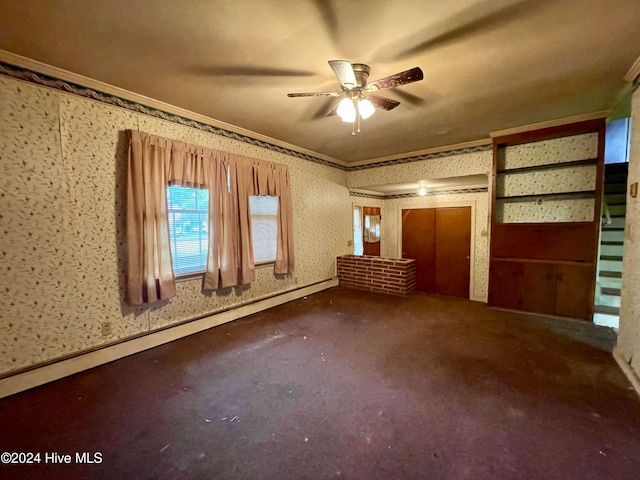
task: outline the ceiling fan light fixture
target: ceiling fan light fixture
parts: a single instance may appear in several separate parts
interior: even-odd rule
[[[356,118],[356,109],[353,100],[350,98],[345,98],[340,101],[336,112],[343,122],[347,123],[351,123],[355,122]]]
[[[372,116],[375,112],[375,108],[371,101],[365,98],[359,100],[358,108],[360,115],[362,119],[366,119]]]

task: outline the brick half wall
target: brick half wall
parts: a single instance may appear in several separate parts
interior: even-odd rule
[[[414,259],[393,259],[370,256],[345,255],[337,257],[337,271],[340,285],[375,292],[399,295],[406,295],[415,292],[415,284],[416,264]]]

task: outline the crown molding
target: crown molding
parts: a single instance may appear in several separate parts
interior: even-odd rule
[[[381,200],[392,200],[394,199],[420,197],[420,195],[416,191],[397,193],[383,193],[360,189],[349,189],[349,195],[353,197],[369,198]],[[458,188],[448,188],[428,190],[424,196],[429,196],[455,194],[480,193],[484,193],[488,192],[488,187],[479,185],[471,185]]]
[[[611,110],[604,110],[590,113],[577,115],[533,124],[525,125],[518,127],[495,131],[490,133],[490,138],[499,137],[527,132],[540,129],[565,125],[574,123],[602,118],[606,118],[610,114]]]
[[[630,83],[638,83],[637,81],[640,76],[640,57],[638,57],[627,73],[624,77],[625,80]]]
[[[210,117],[200,114],[109,84],[19,55],[0,49],[0,62],[25,70],[34,74],[40,74],[51,78],[47,79],[29,78],[22,78],[9,72],[2,72],[13,78],[21,79],[74,94],[79,94],[100,101],[105,100],[94,95],[86,94],[92,92],[79,92],[77,87],[93,90],[97,94],[107,95],[131,103],[140,105],[148,108],[213,127],[217,130],[234,134],[234,138],[241,140],[245,138],[256,140],[260,144],[268,149],[270,145],[284,149],[285,153],[296,152],[310,160],[318,159],[321,163],[343,169],[348,166],[346,162],[269,137],[240,127],[216,120]],[[115,105],[127,108],[127,104],[116,104],[119,102],[108,102]],[[67,85],[59,84],[66,81]]]
[[[392,165],[490,149],[490,139],[484,139],[466,143],[446,146],[359,162],[355,164],[327,156],[204,116],[121,88],[6,51],[0,49],[0,73],[11,78],[53,89],[135,112],[144,114],[272,150],[348,172],[381,166]]]
[[[610,111],[603,111],[580,115],[493,132],[490,137],[472,141],[354,162],[347,162],[328,156],[239,127],[163,102],[78,74],[0,49],[0,73],[9,77],[111,105],[205,131],[338,169],[347,172],[400,164],[468,153],[491,150],[493,137],[582,121],[606,117]],[[640,69],[640,58],[632,68]]]
[[[486,138],[472,141],[442,146],[416,151],[409,152],[359,161],[347,163],[349,167],[361,167],[369,165],[397,160],[405,160],[417,157],[429,156],[434,154],[455,152],[459,150],[463,150],[476,147],[488,145],[492,143],[490,138]]]

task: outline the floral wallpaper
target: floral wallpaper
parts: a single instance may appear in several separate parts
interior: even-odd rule
[[[392,165],[348,172],[347,179],[349,188],[357,188],[375,185],[415,182],[424,179],[435,179],[478,174],[490,174],[492,169],[492,149],[469,153],[465,153],[401,164]]]
[[[496,188],[497,196],[531,195],[551,193],[569,192],[595,190],[596,184],[596,165],[585,165],[576,167],[558,168],[550,170],[540,170],[502,175],[497,175]]]
[[[498,165],[499,169],[519,168],[523,167],[597,158],[598,144],[598,133],[589,133],[530,143],[504,148],[504,154],[499,158]]]
[[[350,252],[346,242],[351,238],[350,198],[346,186],[346,172],[276,151],[66,93],[0,76],[0,149],[2,172],[0,183],[3,271],[0,332],[0,375],[83,350],[301,286],[331,278],[335,275],[335,257]],[[123,302],[125,260],[124,231],[124,203],[126,188],[126,139],[123,131],[134,128],[159,135],[288,165],[291,173],[296,257],[296,272],[290,277],[276,278],[270,266],[258,268],[256,281],[250,287],[224,290],[210,294],[202,293],[200,279],[179,281],[175,299],[133,309]],[[111,322],[112,334],[105,337],[100,330],[102,322]]]
[[[635,374],[636,379],[640,380],[640,287],[640,232],[640,198],[627,196],[624,254],[623,265],[622,289],[618,343],[616,349]],[[629,185],[640,181],[640,88],[636,88],[632,98],[632,108],[630,151],[628,178]]]
[[[558,222],[589,222],[593,221],[594,211],[594,199],[563,199],[553,200],[545,198],[537,201],[508,202],[498,200],[496,203],[496,218],[498,222],[509,223],[535,223]]]
[[[597,169],[595,163],[585,165],[561,167],[523,172],[499,174],[496,180],[496,195],[501,196],[534,195],[543,194],[595,190]],[[566,162],[597,158],[598,133],[590,133],[508,147],[499,152],[498,168],[517,168],[549,164],[560,164]],[[496,220],[506,223],[571,222],[592,221],[594,213],[594,200],[586,198],[555,197],[531,199],[498,200],[496,204]]]

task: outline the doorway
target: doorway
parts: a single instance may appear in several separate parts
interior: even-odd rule
[[[365,207],[362,208],[363,220],[363,255],[380,256],[380,213],[381,209],[378,207]]]
[[[432,293],[465,298],[469,298],[471,233],[471,207],[458,207],[402,209],[402,257],[416,259],[416,291],[424,293]]]

